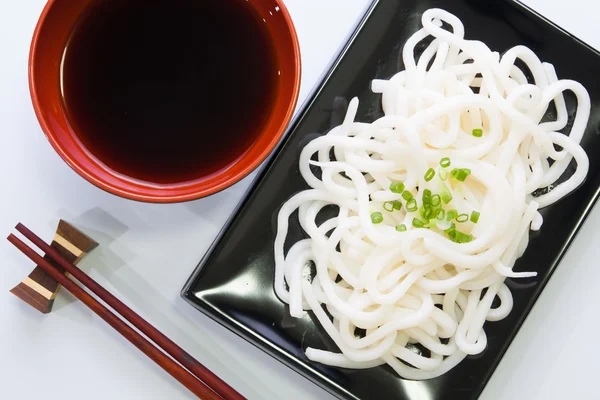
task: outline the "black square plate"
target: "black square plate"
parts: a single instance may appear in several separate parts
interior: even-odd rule
[[[600,183],[600,86],[597,81],[600,70],[600,54],[518,2],[495,0],[379,0],[374,3],[323,81],[290,127],[287,137],[254,183],[235,214],[187,283],[182,293],[183,297],[198,309],[337,396],[348,399],[472,399],[478,397],[596,200]],[[488,348],[476,358],[469,358],[444,376],[423,383],[399,379],[388,366],[356,371],[328,367],[311,362],[303,355],[306,346],[336,350],[310,316],[298,321],[290,318],[286,307],[274,294],[273,283],[274,266],[273,249],[276,216],[281,205],[295,193],[307,188],[298,171],[298,160],[301,149],[313,138],[326,132],[341,121],[348,100],[357,95],[362,102],[356,120],[371,121],[382,115],[380,97],[369,92],[372,78],[388,78],[401,69],[399,54],[406,39],[420,28],[421,13],[432,7],[441,7],[456,15],[464,22],[467,39],[483,40],[491,49],[502,52],[515,45],[523,44],[535,51],[542,60],[554,63],[559,77],[577,80],[587,87],[592,99],[591,120],[582,144],[590,158],[590,171],[586,182],[573,194],[543,211],[545,223],[540,231],[532,234],[529,248],[515,266],[516,270],[538,271],[537,278],[508,281],[514,297],[514,309],[507,318],[499,322],[487,323]],[[290,234],[294,239],[304,237],[301,228],[291,219]],[[573,111],[574,98],[567,96],[567,103]]]

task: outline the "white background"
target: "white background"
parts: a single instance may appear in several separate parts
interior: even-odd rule
[[[178,205],[149,205],[122,200],[95,188],[70,170],[52,150],[38,125],[29,98],[27,83],[27,57],[32,30],[46,0],[0,0],[0,236],[7,235],[20,220],[47,239],[52,237],[59,217],[70,221],[99,241],[102,245],[81,264],[85,270],[249,399],[331,399],[326,392],[191,308],[178,297],[180,289],[234,208],[254,175],[226,191],[204,200]],[[171,399],[193,399],[189,393],[68,294],[60,293],[52,314],[43,316],[7,292],[30,272],[32,264],[6,242],[0,240],[0,399]],[[600,327],[598,286],[600,271],[594,259],[600,238],[600,210],[595,210],[516,338],[485,391],[482,399],[596,399],[599,347],[594,345]],[[300,100],[304,99],[367,5],[368,0],[286,0],[298,31],[302,49],[304,75]],[[594,47],[600,48],[599,5],[595,0],[528,0],[524,2]],[[418,400],[429,399],[424,392]]]

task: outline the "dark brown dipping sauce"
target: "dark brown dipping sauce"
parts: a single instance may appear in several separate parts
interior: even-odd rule
[[[122,174],[139,180],[161,184],[184,182],[208,176],[231,166],[252,144],[261,132],[277,95],[279,68],[273,43],[264,21],[245,0],[94,0],[72,34],[67,46],[63,62],[62,92],[69,121],[77,135],[89,152],[110,168]]]

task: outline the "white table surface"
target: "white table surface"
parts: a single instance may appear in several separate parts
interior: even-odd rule
[[[81,264],[91,275],[249,399],[332,399],[329,394],[190,307],[179,298],[180,289],[225,222],[254,176],[215,196],[187,204],[171,205],[140,204],[114,197],[90,185],[65,165],[51,148],[38,125],[29,98],[27,83],[27,60],[30,37],[45,0],[0,0],[0,174],[1,178],[0,237],[7,235],[20,220],[46,238],[52,238],[59,217],[71,221],[102,244]],[[0,240],[0,399],[87,399],[193,399],[187,391],[69,295],[61,292],[50,315],[42,315],[7,292],[30,272],[32,264],[6,242]],[[599,255],[594,245],[600,242],[600,210],[595,210],[550,282],[484,392],[482,399],[583,399],[600,398],[596,387],[600,347],[590,345],[600,328],[600,297],[597,293],[600,271],[593,257]],[[303,55],[303,80],[300,100],[304,99],[367,5],[368,0],[286,0],[298,31]],[[600,49],[599,3],[594,0],[525,0],[528,5],[593,46]],[[428,400],[426,392],[417,399]]]

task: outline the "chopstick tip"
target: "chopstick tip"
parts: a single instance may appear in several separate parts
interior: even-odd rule
[[[10,233],[7,238],[8,241],[14,244],[20,240],[12,233]]]

